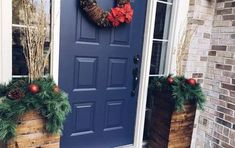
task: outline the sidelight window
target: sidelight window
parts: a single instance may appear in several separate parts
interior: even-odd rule
[[[172,17],[172,13],[173,5],[174,5],[173,0],[155,0],[156,4],[155,10],[156,10],[155,16],[154,31],[152,39],[152,44],[153,44],[152,48],[152,52],[150,72],[149,77],[150,75],[150,80],[151,82],[152,78],[162,76],[167,74],[168,73],[168,69],[166,68],[168,63],[169,43],[170,30]],[[152,94],[148,94],[147,107],[146,114],[145,131],[144,140],[148,140],[150,123],[151,121],[151,114],[154,97],[154,95]]]
[[[12,65],[12,77],[15,78],[26,77],[28,72],[26,62],[24,56],[22,42],[23,31],[22,31],[24,27],[27,27],[23,24],[22,15],[22,10],[21,1],[19,0],[13,0],[12,3],[12,8],[13,6],[12,13]],[[45,44],[45,50],[49,49],[50,39],[51,30],[50,32],[51,20],[51,0],[45,0],[45,10],[47,15],[46,20],[47,18],[47,29],[48,31]],[[45,72],[45,74],[48,74],[50,70],[50,62],[48,59],[48,63]],[[35,5],[36,7],[38,3],[39,5],[40,0],[34,0]]]
[[[162,75],[165,73],[166,55],[168,47],[169,37],[170,24],[171,20],[172,4],[173,6],[172,0],[164,0],[162,1],[157,1],[155,19],[155,26],[153,38],[153,45],[151,62],[150,75],[152,77]]]

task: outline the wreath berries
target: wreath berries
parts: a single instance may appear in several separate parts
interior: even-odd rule
[[[97,25],[101,27],[116,27],[124,23],[129,23],[132,21],[133,13],[133,8],[131,7],[130,0],[116,0],[117,4],[117,7],[111,8],[111,11],[109,12],[105,11],[99,6],[97,4],[96,0],[80,0],[80,5],[90,19]]]

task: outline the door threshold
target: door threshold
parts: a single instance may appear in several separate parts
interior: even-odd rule
[[[128,144],[130,145],[126,145],[115,147],[116,148],[134,148],[134,145],[132,144]]]
[[[132,144],[128,144],[130,145],[126,145],[115,147],[116,148],[134,148],[134,145]],[[142,146],[142,148],[146,148],[148,142],[147,141],[143,141]]]

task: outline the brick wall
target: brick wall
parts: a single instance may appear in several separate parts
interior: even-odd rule
[[[194,32],[193,38],[190,44],[189,48],[186,52],[187,56],[184,59],[184,64],[185,68],[184,73],[186,77],[191,77],[195,78],[199,81],[197,82],[203,83],[203,81],[204,75],[207,69],[207,59],[208,51],[210,48],[210,42],[212,26],[214,13],[214,9],[215,3],[211,0],[210,1],[206,0],[190,0],[190,4],[188,16],[188,29],[186,30],[190,30]]]
[[[207,101],[204,112],[199,111],[196,121],[194,136],[193,147],[202,148],[235,148],[235,0],[191,0],[190,3],[189,19],[192,23],[189,25],[198,25],[189,49],[188,58],[185,62],[185,73],[187,77],[199,78],[199,80],[202,84],[205,93],[207,97]]]
[[[205,77],[207,77],[208,61],[210,61],[208,54],[211,48],[211,40],[213,27],[215,8],[216,3],[215,0],[190,0],[190,4],[188,16],[188,23],[187,30],[193,30],[194,34],[189,47],[185,54],[187,55],[184,60],[184,75],[187,77],[191,77],[196,78],[198,82],[202,84],[202,87],[205,83]],[[195,129],[193,133],[192,146],[194,148],[196,147],[201,148],[205,147],[209,148],[208,143],[208,139],[209,135],[211,135],[213,126],[212,128],[213,120],[207,120],[207,117],[212,117],[211,110],[207,108],[209,108],[213,105],[208,101],[206,105],[206,111],[202,114],[197,110],[197,115],[195,121]],[[201,127],[202,124],[206,125],[208,126]],[[207,91],[205,91],[206,94],[211,94]],[[212,97],[215,93],[211,93]],[[202,120],[204,116],[206,120]]]

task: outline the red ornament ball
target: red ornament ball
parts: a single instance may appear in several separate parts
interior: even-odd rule
[[[187,80],[187,83],[192,86],[195,86],[196,84],[196,80],[192,78],[191,78]]]
[[[28,90],[33,94],[37,94],[40,90],[38,85],[36,84],[31,84],[28,86]]]
[[[168,77],[167,80],[167,81],[169,84],[173,84],[174,83],[174,79],[172,77]]]
[[[60,93],[61,89],[60,90],[59,86],[55,85],[57,86],[54,86],[53,91],[56,93]]]

